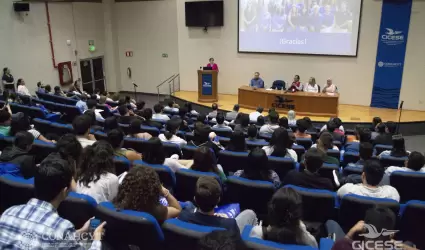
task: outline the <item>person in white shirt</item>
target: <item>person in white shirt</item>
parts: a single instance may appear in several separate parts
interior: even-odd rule
[[[28,89],[25,85],[25,81],[21,78],[19,80],[18,78],[17,85],[17,92],[22,95],[28,96],[32,96],[31,95]]]
[[[332,83],[332,79],[328,79],[327,82],[327,83],[324,87],[322,91],[324,93],[326,93],[333,94],[337,92],[337,87]]]
[[[217,114],[216,121],[218,123],[211,128],[215,128],[231,131],[233,131],[232,128],[226,125],[225,120],[223,113],[221,113],[221,112]]]
[[[305,85],[303,91],[306,92],[318,93],[319,92],[319,88],[314,77],[310,77],[308,84]]]
[[[405,167],[392,166],[388,167],[385,171],[385,174],[389,176],[394,172],[396,171],[411,172],[416,172],[425,173],[425,167],[424,169],[425,161],[425,157],[420,152],[414,151],[415,152],[411,152],[409,156],[407,161],[405,161]]]
[[[259,116],[261,116],[264,109],[260,106],[258,106],[256,110],[256,111],[253,112],[249,114],[250,122],[252,123],[256,123]]]
[[[177,144],[181,147],[187,145],[187,141],[177,136],[176,134],[179,130],[182,121],[181,119],[177,117],[173,117],[171,120],[167,121],[166,126],[166,132],[163,133],[158,136],[159,139],[164,142],[168,142]]]
[[[348,183],[344,185],[339,189],[337,193],[340,198],[347,194],[352,194],[376,198],[383,198],[392,199],[399,202],[400,196],[398,192],[394,187],[387,185],[379,185],[384,175],[384,169],[378,160],[367,160],[364,165],[363,172],[361,176],[362,180],[362,183],[356,184]]]
[[[159,104],[154,105],[154,110],[155,114],[152,115],[152,119],[159,120],[167,121],[171,119],[167,116],[168,115],[162,113],[163,109],[163,107],[162,105],[158,103]]]
[[[212,113],[211,111],[208,115],[209,118],[216,118],[218,111],[218,105],[215,103],[213,103],[211,107],[212,107]]]
[[[179,109],[175,107],[175,105],[174,101],[169,101],[168,104],[168,106],[164,107],[164,109],[163,110],[168,112],[177,113],[179,112]]]
[[[270,124],[266,124],[260,127],[259,133],[271,134],[277,129],[280,127],[279,124],[279,115],[277,112],[273,111],[268,114]]]
[[[187,113],[191,115],[198,115],[199,113],[195,110],[192,108],[192,103],[188,102],[186,102],[184,106],[187,110]]]
[[[296,114],[294,110],[289,110],[287,115],[288,119],[288,125],[291,126],[296,126]]]
[[[76,192],[79,193],[91,196],[95,199],[97,203],[111,201],[115,198],[118,192],[119,183],[118,178],[115,174],[115,167],[113,159],[114,152],[112,147],[108,142],[101,140],[103,141],[98,141],[91,146],[86,147],[83,151],[77,179],[77,183]]]
[[[296,162],[298,161],[298,157],[296,153],[293,149],[289,148],[288,147],[290,138],[287,130],[283,128],[279,128],[274,131],[270,140],[270,144],[269,145],[262,148],[266,153],[269,156],[283,157],[287,157],[291,158]]]
[[[96,141],[95,137],[93,135],[89,134],[91,125],[91,117],[87,115],[81,115],[74,118],[74,119],[72,124],[74,132],[76,135],[77,139],[80,143],[83,148],[84,148],[95,143]]]

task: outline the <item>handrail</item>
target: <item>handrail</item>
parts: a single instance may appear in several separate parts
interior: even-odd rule
[[[158,88],[168,81],[176,75],[174,74],[168,78],[160,84],[156,86],[158,87],[155,88]]]
[[[171,78],[173,79],[171,79],[167,82],[170,83],[181,74],[176,74],[178,75],[175,75]]]

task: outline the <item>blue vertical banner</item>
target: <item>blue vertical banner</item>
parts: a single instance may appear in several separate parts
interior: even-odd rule
[[[375,71],[371,103],[371,107],[388,108],[396,109],[398,106],[400,95],[405,57],[412,5],[412,0],[383,0],[381,19],[376,60]]]
[[[212,74],[202,74],[202,95],[212,95]]]

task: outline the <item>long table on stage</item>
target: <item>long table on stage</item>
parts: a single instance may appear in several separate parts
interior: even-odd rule
[[[338,117],[339,94],[332,95],[321,93],[309,93],[305,92],[285,93],[279,90],[273,90],[257,89],[247,86],[243,86],[238,89],[238,102],[241,107],[254,109],[259,106],[261,106],[266,109],[274,107],[278,111],[285,111],[292,110],[296,111],[297,115],[308,116],[321,116]]]

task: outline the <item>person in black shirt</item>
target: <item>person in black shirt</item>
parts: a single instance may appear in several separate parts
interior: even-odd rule
[[[382,145],[392,145],[392,137],[396,130],[396,126],[394,122],[389,122],[385,123],[382,123],[377,126],[378,131],[379,135],[376,136],[373,142],[373,144],[374,146],[379,144]]]
[[[219,249],[234,250],[247,250],[249,249],[239,234],[232,231],[224,230],[215,230],[207,234],[198,240],[198,247],[195,249],[202,250],[215,250]]]
[[[344,135],[341,134],[334,131],[338,128],[336,123],[332,120],[328,122],[326,126],[327,127],[327,131],[332,134],[333,139],[334,141],[338,141],[342,143],[344,142]]]
[[[143,117],[145,120],[143,121],[143,125],[148,126],[155,127],[159,129],[161,129],[163,127],[161,123],[157,122],[151,120],[152,118],[153,113],[151,108],[145,108],[143,111]]]
[[[305,167],[304,171],[300,172],[296,170],[291,170],[285,177],[283,183],[307,188],[322,189],[333,191],[335,190],[332,180],[321,176],[317,173],[323,164],[325,155],[323,153],[320,149],[310,148],[305,154],[304,163]]]
[[[193,212],[192,209],[186,209],[179,215],[178,219],[187,222],[200,225],[214,227],[223,228],[233,232],[240,233],[246,225],[255,225],[257,220],[255,213],[251,210],[246,210],[240,213],[235,219],[229,218],[225,214],[215,215],[214,209],[220,201],[220,197],[222,192],[222,188],[218,182],[214,177],[204,176],[199,178],[196,184],[195,201],[199,208]]]

